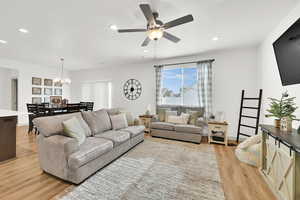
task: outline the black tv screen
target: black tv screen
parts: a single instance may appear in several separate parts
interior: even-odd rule
[[[300,19],[297,20],[290,28],[273,43],[273,46],[281,79],[282,84],[283,86],[295,84],[300,83]]]

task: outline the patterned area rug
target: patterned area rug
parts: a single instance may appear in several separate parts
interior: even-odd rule
[[[167,144],[160,142],[145,140],[145,141],[88,179],[61,198],[63,200],[116,200],[120,199],[125,200],[173,200],[177,199],[188,200],[223,200],[225,199],[222,187],[220,181],[218,167],[213,147],[205,144],[195,145],[196,149],[188,146],[171,143]]]

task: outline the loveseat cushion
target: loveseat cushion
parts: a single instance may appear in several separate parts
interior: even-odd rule
[[[175,130],[174,125],[175,124],[164,122],[152,122],[150,126],[151,128],[155,129],[168,130],[173,131]]]
[[[81,145],[80,146],[79,151],[76,152],[70,155],[68,159],[68,164],[70,168],[75,169],[76,169],[95,159],[104,154],[112,150],[113,148],[113,142],[109,140],[101,138],[89,137],[88,137],[85,142]]]
[[[132,138],[140,134],[141,133],[143,133],[145,128],[145,127],[141,125],[139,126],[131,126],[124,129],[119,130],[122,131],[130,133],[131,138]]]
[[[102,138],[110,140],[114,143],[114,146],[117,146],[121,144],[130,139],[130,133],[121,131],[109,130],[111,131],[106,131],[106,132],[95,135],[96,138]]]
[[[91,130],[93,135],[112,129],[110,118],[106,110],[102,109],[103,110],[91,111],[86,111],[82,112],[83,119],[86,121],[89,126]]]
[[[178,132],[183,132],[187,133],[200,134],[202,133],[202,127],[198,127],[193,125],[175,125],[175,131]]]

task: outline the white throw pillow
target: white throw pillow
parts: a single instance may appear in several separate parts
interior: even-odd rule
[[[62,122],[64,129],[64,135],[65,133],[67,137],[68,136],[74,138],[78,141],[78,142],[80,146],[86,139],[86,134],[84,128],[80,125],[80,121],[75,117],[74,117],[70,119]]]
[[[110,116],[112,125],[112,127],[114,130],[118,130],[121,129],[126,128],[128,127],[128,123],[126,118],[126,114],[124,113],[120,113],[122,114],[112,115]]]
[[[181,116],[183,119],[183,124],[188,124],[190,118],[190,114],[182,113],[181,112]]]
[[[255,135],[255,136],[250,137],[246,139],[246,140],[239,144],[237,148],[244,149],[246,149],[251,146],[257,144],[261,142],[261,137],[263,136],[259,135]]]

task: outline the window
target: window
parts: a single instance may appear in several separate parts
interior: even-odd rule
[[[97,110],[103,108],[111,108],[111,82],[103,81],[98,81],[100,82],[95,82],[83,83],[82,86],[81,91],[82,97],[82,101],[87,102],[94,102],[94,109]]]
[[[162,70],[161,95],[163,105],[173,105],[194,106],[199,106],[198,93],[197,85],[198,81],[197,72],[197,67],[182,67],[180,68],[176,68],[164,69]]]

